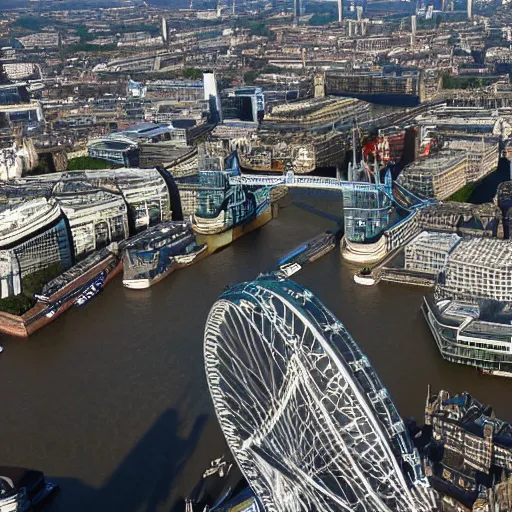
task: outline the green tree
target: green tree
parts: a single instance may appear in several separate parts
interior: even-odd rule
[[[202,79],[202,75],[203,75],[201,70],[196,68],[184,68],[183,71],[183,77],[187,79],[198,80]]]
[[[245,72],[243,76],[244,82],[247,84],[253,84],[255,80],[259,75],[259,72],[254,70],[250,70],[250,71]]]
[[[110,169],[114,167],[112,163],[101,159],[93,158],[88,156],[84,156],[71,159],[68,162],[68,170],[85,170],[106,169]]]

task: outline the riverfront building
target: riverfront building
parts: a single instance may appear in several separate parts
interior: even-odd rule
[[[423,312],[443,357],[450,361],[475,366],[488,373],[512,376],[512,284],[510,278],[512,271],[512,247],[510,241],[490,238],[468,238],[460,241],[450,254],[446,266],[439,274],[434,297],[426,297],[423,306]]]
[[[499,208],[490,203],[475,205],[469,203],[447,202],[438,202],[427,206],[418,212],[418,224],[421,229],[427,231],[439,231],[456,233],[461,236],[486,237],[497,237],[499,233],[499,229],[501,220],[501,213]]]
[[[512,272],[512,243],[508,241],[489,238],[464,238],[452,252],[436,289],[436,297],[475,302],[481,300],[488,300],[503,301],[512,303],[512,283],[510,279]]]
[[[408,244],[405,248],[405,261],[404,268],[408,270],[436,275],[443,269],[447,261],[449,253],[457,244],[460,240],[459,236],[453,233],[439,233],[423,231]]]
[[[0,299],[22,293],[24,279],[37,272],[55,264],[63,271],[72,265],[72,252],[71,241],[62,212],[55,201],[38,198],[18,203],[0,212]]]
[[[172,179],[166,171],[154,169],[118,169],[109,171],[86,171],[88,180],[95,185],[121,194],[127,204],[130,227],[130,232],[135,233],[161,222],[172,220],[171,198],[173,185]],[[178,210],[180,205],[176,203],[172,205]]]
[[[436,155],[421,159],[405,167],[398,178],[398,182],[406,188],[417,194],[427,198],[446,199],[466,185],[467,181],[468,167],[468,158],[465,153],[458,151],[442,151]]]
[[[499,145],[497,139],[487,139],[482,138],[481,140],[455,139],[447,141],[445,148],[463,152],[467,155],[468,160],[466,170],[466,178],[467,182],[475,182],[481,179],[497,169],[499,157]]]
[[[129,236],[127,207],[123,198],[120,194],[113,194],[100,189],[85,187],[81,190],[76,190],[76,182],[67,183],[67,188],[61,181],[55,188],[53,196],[60,206],[69,223],[73,242],[75,259],[79,260],[95,251],[105,247],[113,241],[121,241]]]

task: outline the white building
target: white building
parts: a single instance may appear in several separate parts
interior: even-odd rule
[[[435,293],[441,298],[449,298],[455,300],[477,301],[488,299],[512,303],[512,241],[490,238],[466,238],[461,240],[449,256],[447,264],[441,276]]]
[[[23,282],[26,277],[40,270],[46,269],[53,264],[58,264],[60,270],[64,270],[70,267],[72,263],[72,256],[66,224],[60,208],[54,201],[43,198],[39,198],[16,203],[0,213],[0,298],[18,295],[23,291]]]

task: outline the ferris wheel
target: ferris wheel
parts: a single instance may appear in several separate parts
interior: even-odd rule
[[[218,419],[229,446],[247,480],[267,512],[328,512],[427,511],[434,510],[435,504],[422,470],[420,460],[398,413],[367,359],[342,325],[309,291],[288,280],[272,275],[261,277],[255,281],[237,285],[225,291],[211,309],[205,329],[205,364],[208,383]]]

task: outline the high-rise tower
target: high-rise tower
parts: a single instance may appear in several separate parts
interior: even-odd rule
[[[215,74],[212,72],[203,73],[204,99],[209,102],[210,113],[213,121],[216,122],[222,122],[223,119],[222,112],[220,96],[218,92],[217,84]]]
[[[168,28],[167,21],[165,17],[162,17],[161,24],[162,38],[164,45],[166,45],[168,41]]]

